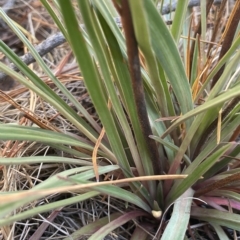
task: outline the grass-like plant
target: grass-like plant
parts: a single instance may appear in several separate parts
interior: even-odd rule
[[[192,239],[198,235],[207,236],[214,235],[220,239],[232,239],[240,229],[240,193],[239,148],[238,139],[240,128],[239,102],[240,90],[239,79],[240,40],[239,31],[240,4],[237,0],[217,45],[213,44],[216,34],[206,42],[206,18],[213,1],[201,1],[202,16],[194,33],[191,29],[191,18],[187,0],[180,1],[176,8],[171,26],[167,26],[160,13],[162,4],[152,0],[79,0],[74,3],[68,0],[50,1],[42,0],[42,2],[69,43],[78,63],[86,87],[100,121],[95,120],[48,68],[36,51],[16,25],[0,9],[0,15],[27,47],[45,73],[54,83],[71,103],[71,107],[22,62],[8,46],[0,41],[0,50],[18,67],[22,75],[12,70],[0,62],[0,69],[27,87],[55,108],[66,120],[76,127],[81,135],[62,132],[42,124],[30,113],[36,124],[32,127],[0,123],[0,139],[5,140],[41,142],[61,151],[68,153],[72,157],[46,156],[11,158],[0,158],[0,165],[30,164],[56,162],[71,163],[81,166],[63,171],[48,178],[28,190],[11,192],[0,192],[0,226],[8,226],[17,221],[45,212],[102,195],[126,202],[126,207],[121,214],[116,211],[83,227],[65,239],[79,239],[85,235],[92,239],[102,239],[117,228],[132,220],[134,225],[131,230],[131,239]],[[73,193],[68,198],[20,211],[23,206],[49,195],[63,192]],[[121,17],[122,29],[117,25],[114,19],[117,15]],[[194,229],[192,225],[202,223]],[[182,38],[185,33],[186,39]]]

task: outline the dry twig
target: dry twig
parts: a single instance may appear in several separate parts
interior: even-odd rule
[[[43,56],[55,48],[62,44],[66,41],[62,33],[60,32],[57,33],[49,37],[41,43],[40,44],[36,46],[36,50],[41,57]],[[28,53],[19,58],[27,65],[28,65],[34,62],[35,62],[35,60],[31,53]],[[5,80],[7,76],[6,74],[1,72],[0,75],[0,81],[4,81]],[[15,64],[12,63],[8,66],[12,69],[16,71],[19,71]]]

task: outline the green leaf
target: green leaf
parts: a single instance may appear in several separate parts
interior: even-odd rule
[[[137,210],[136,210],[124,214],[120,217],[114,220],[103,227],[101,228],[90,237],[89,240],[101,240],[115,229],[123,225],[129,221],[141,216],[146,216],[147,214],[141,211]]]
[[[108,107],[108,100],[106,97],[106,88],[105,90],[102,81],[101,83],[100,75],[97,69],[94,61],[87,48],[86,43],[82,34],[79,28],[77,20],[75,16],[73,8],[70,1],[59,1],[59,2],[65,23],[69,36],[71,45],[74,52],[82,73],[85,80],[85,84],[91,97],[92,101],[104,127],[105,127],[106,133],[113,151],[120,164],[122,164],[124,171],[130,173],[130,169],[128,161],[118,132],[115,124],[114,119]],[[80,3],[82,7],[81,11],[84,12],[89,13],[88,1],[81,1]]]
[[[239,66],[240,52],[237,52],[234,57],[230,60],[228,64],[225,68],[224,71],[219,79],[215,85],[213,89],[211,89],[209,96],[208,96],[204,105],[211,101],[212,99],[216,98],[217,95],[223,95],[222,92],[226,92],[227,88],[225,86],[228,81],[232,75],[237,70],[235,69]],[[219,100],[219,106],[215,108],[207,109],[206,109],[204,117],[202,118],[202,122],[195,136],[195,142],[200,137],[205,130],[208,125],[213,121],[213,119],[217,117],[219,111],[222,106],[221,102]],[[239,82],[240,78],[238,76],[237,82]],[[226,101],[222,102],[225,103]]]
[[[219,149],[217,150],[213,153],[206,159],[203,162],[195,161],[182,173],[187,174],[188,174],[188,177],[182,180],[177,181],[172,188],[166,199],[167,206],[173,202],[182,194],[203,176],[205,172],[207,172],[217,161],[232,145],[233,144],[226,144]]]
[[[66,134],[55,132],[54,132],[50,130],[41,129],[36,127],[31,127],[21,126],[9,124],[0,124],[0,130],[1,134],[0,139],[3,140],[16,140],[35,141],[45,143],[63,144],[67,145],[76,146],[82,147],[89,150],[93,150],[93,146],[91,146],[85,143],[81,142],[77,139]]]
[[[175,201],[173,211],[169,222],[161,238],[163,240],[174,239],[179,240],[183,240],[185,236],[186,231],[188,227],[190,216],[192,202],[192,198],[195,191],[190,188],[178,199]]]
[[[222,228],[222,227],[216,224],[212,223],[211,224],[216,232],[220,240],[229,240],[228,236],[226,234]]]
[[[188,5],[189,1],[187,0],[183,0],[176,3],[177,5],[173,22],[171,30],[172,35],[176,43],[178,43],[183,27],[184,22],[186,19],[186,14],[188,9]]]
[[[58,27],[62,33],[63,33],[66,39],[68,39],[68,35],[66,30],[64,26],[60,20],[56,13],[47,0],[40,0],[43,5],[48,12],[49,14],[52,18],[54,22]]]
[[[161,64],[170,82],[179,104],[182,113],[184,114],[188,112],[193,109],[193,105],[190,85],[185,72],[182,61],[175,43],[165,23],[152,2],[153,1],[144,1],[145,12],[148,19],[148,26],[150,26],[150,36],[152,40],[152,44],[156,57]],[[187,129],[189,128],[191,121],[187,121]]]
[[[151,160],[146,146],[146,141],[142,133],[140,126],[140,121],[137,116],[136,106],[135,106],[134,101],[132,101],[133,97],[133,93],[131,83],[129,72],[127,65],[123,60],[123,55],[117,41],[115,37],[112,33],[110,29],[102,15],[98,16],[105,34],[106,40],[108,43],[111,55],[112,63],[113,64],[112,71],[114,77],[114,81],[116,84],[125,108],[126,109],[130,119],[135,137],[135,141],[133,144],[138,147],[139,155],[132,151],[133,160],[140,175],[149,175],[153,172],[151,164]],[[129,143],[130,150],[132,147]],[[123,124],[121,128],[125,128]],[[123,131],[127,132],[127,128]],[[97,1],[96,4],[97,6],[99,1]]]
[[[6,55],[18,68],[20,70],[40,89],[51,98],[49,102],[52,102],[51,99],[54,100],[53,106],[55,106],[55,102],[63,108],[64,108],[64,111],[59,111],[64,115],[69,117],[69,115],[74,116],[71,122],[74,122],[78,119],[82,126],[80,128],[84,133],[87,129],[92,135],[94,132],[86,122],[82,120],[77,113],[73,111],[73,109],[68,106],[59,96],[38,77],[37,77],[35,73],[25,65],[13,51],[11,51],[1,40],[1,49]],[[66,88],[55,76],[52,72],[47,66],[44,61],[39,55],[34,47],[19,29],[15,25],[13,22],[6,14],[1,8],[0,11],[0,15],[8,25],[25,45],[27,46],[30,52],[36,61],[46,74],[54,83],[61,91],[86,118],[99,133],[100,129],[98,125],[94,120],[91,115],[87,112],[79,102]],[[75,125],[79,128],[79,123]]]
[[[124,137],[125,137],[131,152],[133,155],[138,157],[138,153],[136,147],[130,127],[128,123],[119,98],[116,89],[114,85],[109,67],[108,61],[107,49],[104,37],[98,24],[92,9],[87,1],[78,1],[80,11],[85,24],[85,27],[92,45],[96,57],[98,62],[101,69],[102,78],[104,79],[104,84],[106,87],[107,94],[108,94],[111,101],[112,108],[115,112],[118,119],[124,132]],[[122,155],[119,155],[119,164],[124,168],[129,171],[129,164],[126,158],[120,157]],[[115,129],[115,140],[113,137],[114,132],[111,128],[111,135],[109,132],[105,126],[107,135],[112,137],[109,137],[117,143],[116,139],[117,135],[117,131]],[[100,101],[100,99],[96,100],[97,96],[95,95],[91,95],[91,90],[89,90],[91,96],[93,100],[96,99],[95,101]],[[109,125],[110,120],[103,122],[104,126]],[[91,79],[87,78],[85,80],[86,85],[91,85],[87,82]],[[104,112],[99,110],[98,112],[100,116],[104,114]],[[120,149],[120,145],[118,145],[118,152]],[[113,141],[110,141],[110,144],[113,144]],[[97,81],[101,81],[100,79]],[[106,111],[110,112],[109,110]],[[111,59],[108,60],[111,61]]]
[[[199,62],[198,64],[199,50],[199,36],[197,36],[194,47],[194,51],[193,56],[191,70],[191,75],[190,82],[192,87],[194,83],[200,79],[197,78],[198,74],[198,66]],[[194,95],[193,97],[195,97]]]
[[[98,39],[90,39],[93,45],[93,49],[97,46],[100,48],[93,57],[92,54],[88,49],[84,38],[83,39],[82,31],[79,30],[78,24],[70,1],[59,2],[62,12],[72,47],[84,78],[85,84],[91,97],[91,99],[103,125],[114,155],[126,176],[131,177],[132,175],[129,162],[130,162],[126,154],[124,143],[125,139],[121,139],[122,134],[119,130],[121,127],[116,120],[116,116],[113,111],[118,111],[117,114],[119,114],[120,109],[115,109],[117,104],[116,91],[112,89],[112,88],[108,74],[107,64],[104,59],[104,73],[108,78],[105,83],[102,77],[103,73],[99,72],[95,62],[99,57],[99,61],[104,58],[107,49],[101,35],[102,31],[98,30],[98,22],[94,19],[92,5],[87,1],[79,1],[80,10],[84,19],[87,30],[89,34],[93,34]],[[130,184],[134,191],[139,188],[139,184],[137,183]],[[113,103],[114,107],[113,110],[108,108],[108,101]],[[154,182],[152,182],[148,185],[154,190]],[[95,31],[96,31],[99,35],[95,35]],[[144,196],[150,201],[148,196]],[[128,133],[131,134],[131,129]],[[124,130],[126,133],[126,128]]]
[[[139,197],[135,194],[120,187],[115,186],[111,185],[106,185],[108,186],[101,186],[91,187],[92,189],[100,192],[103,194],[109,195],[109,196],[120,199],[126,202],[131,203],[139,207],[149,213],[151,213],[152,210],[146,202],[145,202]],[[77,182],[81,183],[90,183],[81,180]]]
[[[217,190],[212,191],[208,193],[209,195],[214,196],[224,197],[232,199],[237,201],[240,202],[240,194],[234,192],[229,190],[221,190],[217,189]]]
[[[41,198],[49,195],[45,190],[53,190],[53,192],[56,192],[55,189],[61,187],[72,186],[73,182],[80,181],[85,181],[90,179],[95,176],[92,166],[86,166],[82,167],[70,169],[53,176],[36,185],[32,189],[27,191],[5,192],[0,192],[0,197],[4,198],[8,197],[9,201],[7,202],[0,202],[0,218],[3,218],[12,213],[12,211],[24,205]],[[112,165],[108,165],[110,166],[98,167],[99,175],[103,174],[119,169],[119,167]],[[70,181],[67,179],[70,178]]]
[[[23,212],[17,213],[15,215],[2,218],[2,213],[1,215],[0,222],[0,226],[2,227],[13,224],[15,222],[30,218],[37,215],[38,214],[46,212],[63,207],[76,203],[87,200],[88,199],[96,196],[100,193],[95,191],[91,191],[87,193],[86,193],[73,197],[72,197],[62,200],[50,203],[40,206],[36,206]],[[1,212],[6,210],[6,208],[9,208],[9,213],[12,212],[14,206],[11,202],[10,204],[2,206],[0,204],[0,210]],[[24,204],[19,204],[20,206]]]
[[[214,108],[214,107],[218,107],[222,104],[226,102],[231,99],[240,95],[240,85],[236,85],[235,87],[226,91],[220,95],[196,108],[197,109],[192,110],[185,114],[181,117],[176,120],[166,131],[163,135],[162,137],[164,138],[167,135],[175,128],[180,124],[187,120],[188,119],[196,115],[206,111],[206,110],[210,110]]]
[[[178,147],[170,142],[166,141],[160,137],[155,136],[151,136],[149,137],[157,141],[158,142],[159,142],[167,147],[172,151],[174,152],[178,152],[179,151],[179,147]],[[189,165],[191,164],[191,160],[189,158],[186,154],[183,154],[183,158],[186,164]]]
[[[240,218],[239,214],[237,214],[226,212],[222,212],[218,210],[204,208],[196,207],[192,207],[191,212],[191,217],[204,221],[222,226],[230,228],[236,230],[240,231]]]
[[[78,240],[82,238],[80,237],[87,236],[88,236],[92,234],[98,230],[100,228],[104,226],[110,222],[108,221],[112,221],[116,219],[121,216],[121,213],[115,212],[117,213],[114,213],[109,216],[104,217],[100,219],[98,219],[92,223],[90,223],[82,227],[78,230],[76,231],[68,237],[63,239],[64,240]]]
[[[132,0],[134,1],[129,1],[132,15],[133,19],[134,29],[138,44],[145,57],[146,65],[147,63],[148,72],[150,79],[156,94],[157,100],[161,113],[162,117],[168,116],[168,108],[166,100],[166,98],[163,86],[160,79],[159,73],[158,66],[152,46],[151,41],[150,29],[149,28],[147,16],[145,12],[144,3],[145,2],[141,0],[137,1]]]
[[[0,165],[6,166],[13,165],[31,164],[42,163],[61,163],[72,164],[88,166],[88,165],[91,166],[92,165],[91,158],[88,162],[87,160],[71,158],[54,156],[33,156],[29,157],[24,157],[6,158],[0,158]]]

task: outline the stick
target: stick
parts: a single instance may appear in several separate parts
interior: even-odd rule
[[[59,32],[49,37],[41,43],[35,47],[36,50],[41,57],[43,56],[58,46],[66,42],[66,40],[61,32]],[[4,73],[2,72],[0,72],[0,89],[7,90],[9,90],[10,87],[14,85],[14,80]],[[31,53],[28,53],[19,58],[27,65],[28,65],[34,62],[35,62],[35,60]],[[19,71],[15,64],[11,63],[10,65],[9,63],[9,67],[15,71]]]

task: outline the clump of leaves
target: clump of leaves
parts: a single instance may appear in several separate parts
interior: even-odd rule
[[[136,207],[129,210],[128,206],[121,215],[114,213],[107,218],[100,219],[78,230],[67,239],[77,239],[81,236],[91,235],[90,239],[102,239],[115,229],[132,220],[135,223],[131,239],[186,239],[200,235],[211,238],[227,239],[235,236],[240,229],[240,220],[239,213],[240,199],[239,146],[238,142],[240,117],[239,112],[239,53],[238,49],[240,42],[238,27],[240,12],[240,3],[236,1],[218,45],[213,44],[215,40],[226,1],[222,1],[217,17],[215,29],[211,39],[206,42],[206,18],[214,1],[201,1],[202,14],[195,32],[191,31],[191,13],[187,7],[188,1],[184,0],[177,4],[172,26],[168,27],[160,13],[158,1],[133,0],[109,1],[105,0],[77,1],[76,5],[68,1],[58,1],[51,4],[46,0],[41,1],[49,12],[71,46],[81,71],[85,84],[101,123],[96,122],[84,108],[51,72],[19,29],[1,11],[1,15],[28,48],[44,71],[81,114],[81,117],[53,91],[12,52],[4,43],[0,43],[1,50],[18,68],[24,76],[17,73],[0,63],[1,70],[16,79],[52,105],[65,119],[75,126],[84,138],[74,135],[34,126],[28,127],[9,124],[0,124],[1,139],[33,141],[45,143],[52,147],[71,154],[71,158],[50,156],[4,159],[0,160],[2,165],[44,162],[72,162],[83,166],[63,171],[43,181],[28,191],[1,192],[0,217],[0,226],[10,225],[15,221],[101,195],[119,199]],[[20,212],[12,212],[33,201],[52,194],[68,191],[74,194],[70,197]],[[122,30],[116,23],[115,16],[121,16]],[[181,35],[186,33],[187,38],[182,40]],[[89,159],[92,165],[86,166]],[[182,44],[181,50],[177,47]]]

